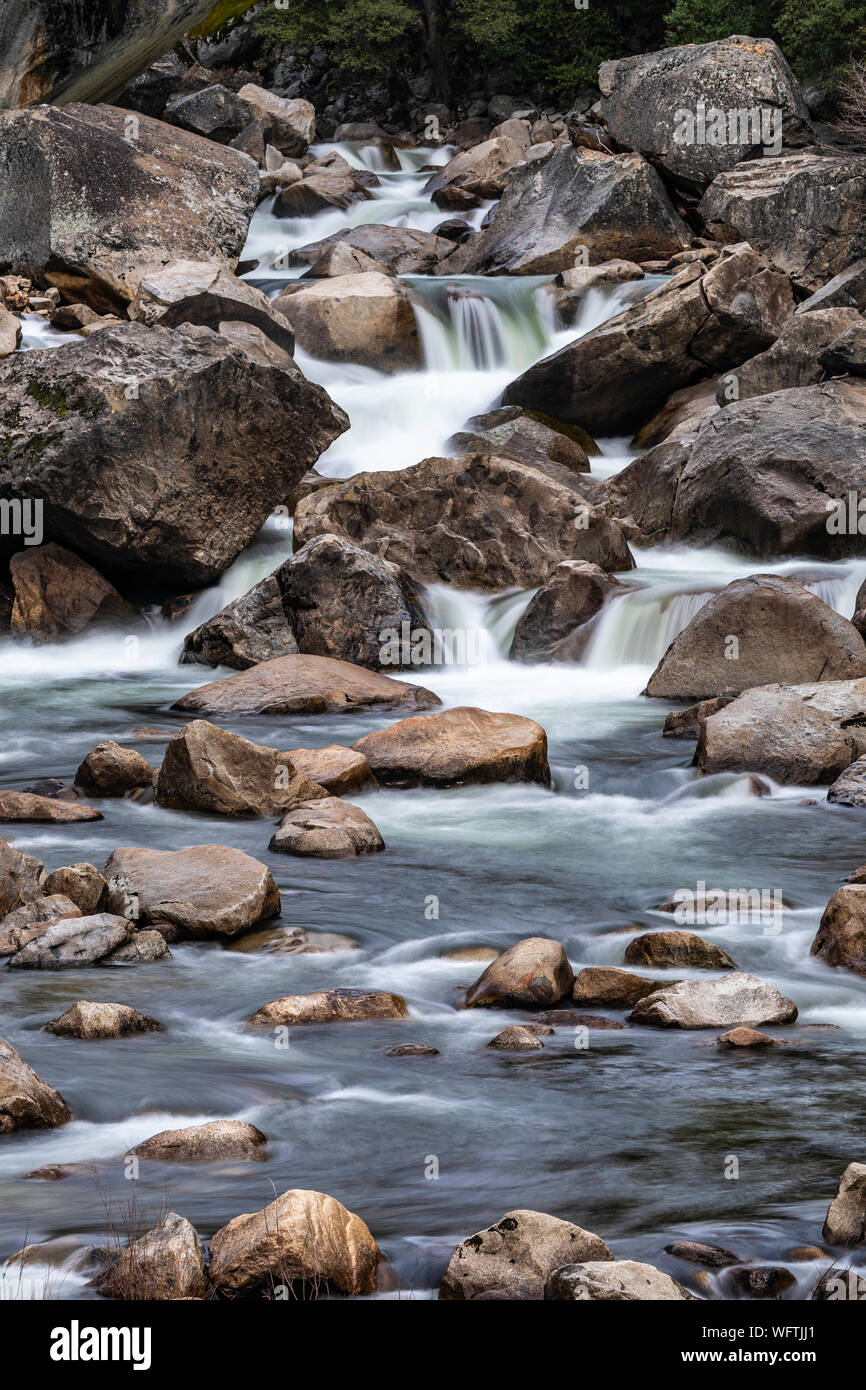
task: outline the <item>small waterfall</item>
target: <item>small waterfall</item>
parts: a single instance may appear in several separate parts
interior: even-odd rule
[[[495,371],[502,368],[518,373],[545,351],[549,341],[548,332],[537,291],[544,281],[538,277],[528,277],[517,283],[467,276],[448,280],[406,275],[406,280],[422,303],[416,303],[416,314],[428,371]]]
[[[516,625],[535,590],[530,591],[513,589],[494,595],[468,590],[460,590],[446,584],[433,584],[425,587],[422,594],[422,606],[431,629],[444,634],[441,643],[445,664],[487,665],[507,658]],[[449,659],[449,653],[458,655],[465,652],[468,659],[464,663]]]
[[[655,586],[620,597],[606,605],[585,653],[582,665],[596,671],[612,671],[631,665],[654,667],[672,642],[718,590],[683,591]]]

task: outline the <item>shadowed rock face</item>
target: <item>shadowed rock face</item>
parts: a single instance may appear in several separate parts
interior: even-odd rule
[[[42,1080],[37,1074],[4,1039],[0,1038],[0,1136],[21,1128],[50,1128],[65,1124],[71,1118],[68,1107],[59,1093]]]
[[[215,0],[161,0],[157,6],[148,0],[76,0],[58,5],[54,0],[29,0],[25,3],[6,3],[0,11],[0,107],[14,107],[42,100],[99,102],[112,99],[150,63],[168,52],[184,33],[202,24],[215,8]]]

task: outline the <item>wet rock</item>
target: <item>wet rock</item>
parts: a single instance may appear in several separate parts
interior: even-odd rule
[[[546,476],[536,468],[496,456],[476,454],[452,458],[429,458],[408,469],[361,474],[340,485],[306,497],[298,505],[295,516],[296,544],[327,532],[342,536],[399,565],[418,584],[450,582],[456,587],[499,591],[510,586],[529,587],[545,583],[561,560],[587,560],[610,572],[631,569],[633,562],[620,527],[572,486]],[[538,528],[537,516],[545,516],[545,528]]]
[[[866,675],[866,645],[857,629],[814,594],[791,579],[766,574],[735,581],[709,600],[667,649],[643,693],[654,698],[711,698],[731,689],[739,692],[776,681],[787,684],[856,679]]]
[[[658,968],[677,967],[703,969],[725,968],[736,969],[736,964],[732,957],[720,947],[691,932],[690,931],[651,931],[635,938],[626,947],[624,960],[627,965],[639,965]]]
[[[9,912],[0,921],[0,956],[10,956],[42,933],[49,923],[62,921],[68,917],[81,917],[81,911],[72,900],[60,893],[51,893],[42,898],[34,898]]]
[[[299,98],[291,99],[283,98],[254,83],[247,83],[239,88],[237,95],[251,106],[256,116],[264,124],[267,140],[284,155],[295,157],[305,155],[315,138],[316,128],[315,108],[309,101]]]
[[[572,996],[574,1002],[585,1006],[618,1007],[631,1007],[646,995],[658,991],[661,982],[612,967],[586,967],[578,972],[575,978]]]
[[[45,872],[43,863],[33,856],[24,854],[14,848],[8,840],[0,837],[0,881],[5,885],[2,897],[2,908],[8,912],[14,908],[21,902],[26,902],[42,895],[44,891],[41,885]]]
[[[27,1128],[53,1128],[67,1123],[72,1116],[62,1096],[43,1080],[4,1039],[0,1038],[0,1135]]]
[[[126,847],[115,850],[101,870],[109,883],[109,905],[116,910],[131,912],[140,927],[158,927],[165,935],[173,930],[194,938],[229,937],[280,914],[279,892],[268,867],[237,849],[212,844],[171,851]]]
[[[385,1055],[393,1057],[416,1056],[440,1056],[439,1049],[422,1044],[409,1043],[400,1045],[387,1051]]]
[[[75,802],[81,799],[80,794],[75,787],[67,784],[60,779],[52,778],[39,778],[32,783],[21,789],[25,792],[58,800]]]
[[[594,434],[624,433],[645,423],[673,392],[706,376],[738,364],[774,343],[795,308],[790,283],[750,247],[743,244],[727,248],[708,271],[699,262],[684,267],[669,281],[611,319],[529,368],[505,389],[504,402],[544,411],[566,422],[578,424]]]
[[[539,1050],[544,1046],[540,1039],[533,1030],[527,1027],[518,1025],[508,1027],[500,1032],[485,1045],[489,1048],[506,1051]]]
[[[47,876],[43,884],[43,891],[46,896],[60,894],[71,900],[79,909],[83,915],[91,915],[103,909],[107,897],[108,885],[95,866],[88,863],[77,863],[56,869]]]
[[[87,1001],[78,1001],[65,1010],[61,1015],[44,1026],[44,1031],[60,1036],[81,1039],[117,1038],[134,1034],[164,1031],[163,1026],[155,1019],[123,1004]]]
[[[716,980],[684,980],[639,1000],[629,1016],[631,1021],[667,1028],[711,1028],[789,1023],[796,1020],[798,1011],[792,1001],[782,996],[776,987],[751,975],[737,971]]]
[[[795,1277],[787,1268],[780,1266],[749,1266],[733,1270],[729,1276],[730,1282],[738,1295],[745,1298],[758,1300],[763,1299],[777,1299],[797,1282]]]
[[[298,644],[285,612],[275,574],[271,574],[195,629],[185,638],[181,663],[200,663],[211,666],[227,666],[241,671],[267,661],[298,652]]]
[[[270,851],[319,858],[345,858],[384,850],[385,843],[375,824],[360,808],[342,800],[336,796],[329,796],[324,800],[305,801],[294,807],[285,814],[269,845]]]
[[[60,824],[93,821],[103,819],[102,813],[81,802],[62,801],[52,798],[0,788],[0,821],[11,822],[47,822]]]
[[[613,259],[594,266],[578,266],[561,271],[546,288],[555,305],[559,325],[564,328],[573,326],[579,319],[582,304],[591,290],[602,289],[632,281],[639,282],[645,278],[645,271],[631,260]],[[635,297],[642,297],[643,291],[640,287]]]
[[[445,1272],[439,1291],[439,1301],[539,1301],[543,1299],[546,1282],[554,1270],[575,1259],[614,1260],[602,1238],[572,1223],[538,1211],[518,1209],[507,1213],[496,1223],[467,1238],[458,1245]]]
[[[466,993],[465,1004],[467,1008],[497,1005],[501,1007],[542,1008],[554,1006],[571,993],[574,982],[574,975],[565,952],[560,943],[545,937],[527,937],[505,950],[487,967]]]
[[[281,295],[274,303],[275,310],[284,316],[292,326],[299,346],[318,359],[364,365],[380,371],[395,373],[420,367],[422,359],[422,349],[411,295],[404,285],[390,276],[375,271],[318,279]]]
[[[536,412],[527,412],[516,406],[509,406],[471,418],[462,431],[448,439],[446,446],[456,454],[479,453],[508,458],[540,469],[556,480],[568,481],[567,474],[575,475],[590,471],[591,467],[584,445],[593,444],[593,452],[598,449],[583,432],[549,421]]]
[[[305,264],[312,266],[337,245],[346,246],[376,262],[391,274],[398,275],[429,273],[441,259],[453,250],[453,243],[441,235],[406,227],[393,227],[379,223],[367,223],[335,234],[289,252],[290,265]]]
[[[194,720],[169,740],[155,786],[157,804],[177,809],[196,810],[225,815],[274,815],[329,795],[325,790],[296,770],[288,754],[250,741],[204,720]]]
[[[641,1300],[662,1301],[686,1301],[691,1297],[685,1289],[669,1276],[651,1265],[634,1261],[612,1260],[608,1262],[591,1261],[566,1265],[551,1272],[544,1289],[544,1300],[561,1301],[637,1301]]]
[[[736,692],[726,691],[724,695],[699,702],[684,709],[672,711],[666,716],[663,731],[663,737],[695,739],[699,738],[705,719],[730,703],[736,696]]]
[[[851,364],[845,359],[843,348],[838,357],[831,349],[850,328],[855,334],[853,342],[862,341],[863,318],[854,308],[830,308],[805,314],[795,313],[785,326],[779,338],[767,349],[721,377],[717,385],[715,398],[719,406],[724,407],[732,398],[741,400],[782,390],[814,384],[824,379],[825,374],[836,375],[847,373]]]
[[[132,964],[149,963],[171,957],[171,953],[162,934],[156,930],[137,930],[126,943],[112,951],[106,959],[106,963]]]
[[[519,716],[460,706],[437,714],[411,717],[361,738],[353,747],[366,757],[378,782],[384,785],[404,787],[422,785],[443,787],[473,783],[506,782],[536,782],[550,786],[546,733],[535,721]]]
[[[80,634],[85,628],[115,625],[134,617],[135,611],[94,568],[61,546],[50,543],[20,551],[11,558],[10,569],[15,595],[11,624],[12,634],[41,642],[55,641]]]
[[[866,977],[866,886],[858,883],[841,887],[832,896],[823,913],[818,930],[811,947],[811,954],[816,956],[828,966],[844,968],[862,977]]]
[[[274,204],[273,211],[276,217],[290,219],[309,219],[324,211],[335,209],[345,210],[355,203],[371,199],[372,195],[366,186],[368,179],[350,166],[345,172],[317,171],[306,171],[302,179],[283,184]],[[374,183],[379,183],[375,176],[371,176]]]
[[[173,328],[185,323],[205,326],[218,331],[222,324],[240,322],[255,326],[272,342],[290,354],[294,351],[294,337],[284,317],[274,311],[269,300],[262,292],[224,267],[214,263],[182,260],[145,268],[134,298],[128,309],[129,319]]]
[[[658,174],[641,156],[629,153],[614,156],[568,145],[554,147],[549,157],[524,163],[513,174],[488,227],[458,248],[440,267],[438,274],[499,274],[548,275],[573,269],[580,248],[594,264],[617,258],[640,262],[657,256],[665,259],[690,243],[690,232],[672,205]]]
[[[846,1246],[862,1244],[866,1235],[866,1164],[854,1162],[848,1165],[839,1180],[836,1196],[830,1204],[822,1231],[823,1238],[833,1245]]]
[[[76,772],[75,781],[88,795],[101,796],[123,796],[138,787],[153,786],[155,770],[139,753],[109,740],[99,744],[86,756]]]
[[[333,743],[324,748],[312,749],[291,749],[287,754],[297,771],[322,787],[334,797],[344,796],[360,790],[369,783],[375,781],[369,764],[365,756],[354,749]]]
[[[74,1177],[84,1177],[92,1175],[86,1164],[48,1164],[23,1175],[26,1180],[59,1181]]]
[[[244,1160],[262,1161],[265,1156],[261,1151],[268,1141],[265,1135],[254,1125],[236,1120],[217,1120],[194,1126],[160,1132],[127,1151],[130,1155],[165,1162],[198,1162]]]
[[[0,115],[0,147],[15,174],[0,193],[0,260],[15,273],[26,273],[60,289],[66,297],[87,302],[99,312],[121,310],[134,294],[144,266],[181,259],[218,262],[232,270],[241,252],[258,196],[258,173],[250,158],[140,114],[136,116],[136,139],[126,139],[127,112],[115,107],[72,104],[27,107]]]
[[[565,1008],[544,1011],[538,1015],[539,1022],[557,1027],[577,1027],[607,1031],[616,1031],[625,1030],[627,1025],[607,1018],[601,1015],[587,1014]]]
[[[738,1027],[719,1035],[716,1039],[716,1045],[724,1049],[780,1047],[790,1045],[749,1027]]]
[[[598,71],[602,96],[601,113],[610,135],[623,147],[640,151],[680,184],[692,189],[707,185],[719,172],[761,155],[778,154],[778,147],[811,143],[812,127],[800,90],[780,49],[770,40],[736,36],[708,43],[690,44],[605,62]],[[701,125],[696,103],[701,102],[706,116]],[[691,113],[691,124],[683,120],[683,112]]]
[[[374,1293],[381,1253],[365,1222],[332,1197],[314,1191],[294,1189],[284,1193],[262,1211],[240,1215],[216,1232],[210,1243],[210,1277],[214,1285],[227,1295],[248,1294],[266,1290],[275,1285],[289,1285],[298,1295],[309,1298],[330,1290],[351,1296]]]
[[[809,151],[766,160],[751,160],[717,176],[700,202],[698,211],[711,233],[747,241],[805,289],[812,293],[866,254],[866,157],[844,150],[830,155]]]
[[[301,279],[319,279],[374,272],[387,275],[392,273],[387,266],[344,241],[336,241],[325,250],[303,275]]]
[[[104,960],[117,948],[125,944],[132,934],[129,922],[125,918],[107,912],[87,916],[71,917],[54,921],[24,944],[9,957],[9,969],[61,970],[98,964]]]
[[[408,1016],[407,1006],[401,996],[384,991],[336,988],[316,991],[308,994],[291,995],[272,1000],[254,1013],[248,1021],[255,1025],[298,1025],[400,1018]]]
[[[342,661],[324,657],[297,654],[269,660],[231,677],[204,685],[181,698],[172,708],[188,713],[217,714],[305,714],[348,712],[358,708],[374,707],[382,709],[427,709],[442,703],[436,695],[422,687],[405,683]]]
[[[122,1250],[108,1268],[93,1281],[101,1296],[125,1301],[194,1299],[202,1298],[207,1290],[207,1274],[200,1240],[189,1220],[169,1211],[154,1228]]]
[[[766,774],[782,784],[809,785],[831,782],[866,751],[866,679],[791,686],[769,685],[745,691],[729,704],[703,721],[695,757],[696,764],[706,773],[747,770]]]
[[[827,801],[841,805],[862,807],[866,804],[866,760],[862,756],[844,770],[828,789]]]
[[[172,594],[207,585],[223,573],[330,442],[342,432],[348,421],[320,387],[308,382],[296,367],[264,367],[209,328],[185,324],[174,330],[126,322],[64,347],[23,353],[0,363],[0,389],[5,401],[0,417],[0,497],[29,496],[34,469],[38,465],[46,540],[69,544],[111,580],[152,593]],[[2,556],[21,548],[19,537],[3,537]]]
[[[697,1264],[710,1268],[722,1268],[740,1263],[739,1257],[726,1249],[710,1244],[688,1240],[676,1240],[664,1247],[666,1252],[689,1263]]]
[[[518,620],[509,654],[511,658],[525,662],[579,661],[595,629],[594,620],[601,611],[606,601],[623,593],[626,587],[596,565],[581,561],[563,561],[554,570],[548,582],[537,591]]]
[[[423,195],[432,197],[435,203],[440,201],[434,196],[442,190],[460,189],[483,199],[493,199],[501,197],[516,170],[526,163],[528,139],[514,140],[512,130],[497,129],[489,139],[460,152],[434,173],[424,186]],[[447,198],[443,205],[449,205]]]

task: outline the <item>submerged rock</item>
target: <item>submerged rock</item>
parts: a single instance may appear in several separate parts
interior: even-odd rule
[[[225,679],[206,684],[182,697],[172,708],[188,713],[217,714],[254,714],[339,713],[365,707],[427,709],[442,703],[437,696],[423,687],[405,683],[349,663],[325,657],[296,654],[267,661]]]
[[[338,988],[316,991],[312,993],[286,996],[271,1001],[255,1012],[248,1021],[255,1025],[301,1025],[305,1024],[362,1021],[373,1019],[390,1019],[406,1017],[409,1013],[402,996],[384,991]]]
[[[404,787],[422,785],[444,787],[472,783],[509,782],[534,782],[550,786],[546,733],[535,721],[519,716],[459,706],[433,715],[414,716],[361,738],[353,747],[366,757],[377,781],[384,785]]]
[[[546,1281],[562,1264],[577,1260],[612,1261],[613,1257],[604,1241],[598,1236],[574,1224],[543,1212],[520,1209],[506,1213],[498,1222],[469,1237],[458,1245],[445,1272],[439,1291],[439,1301],[539,1301],[543,1299]]]
[[[717,1036],[716,1045],[723,1049],[764,1048],[788,1046],[785,1042],[773,1038],[752,1028],[746,1027],[737,1027]]]
[[[195,938],[232,937],[254,924],[280,915],[280,895],[268,867],[237,849],[212,844],[171,851],[126,847],[115,849],[102,869],[109,884],[109,904],[118,910],[131,912],[139,926],[155,926],[170,936],[175,932]]]
[[[740,1258],[724,1248],[706,1243],[689,1240],[676,1240],[664,1247],[666,1252],[688,1262],[702,1265],[709,1268],[723,1268],[740,1263]]]
[[[72,1116],[62,1096],[43,1080],[4,1039],[0,1038],[0,1136],[23,1128],[53,1128],[67,1123]]]
[[[485,1045],[489,1048],[506,1051],[539,1050],[543,1048],[543,1044],[535,1032],[529,1027],[517,1025],[508,1027],[500,1032]]]
[[[270,851],[322,858],[345,858],[384,850],[385,842],[373,821],[361,809],[333,795],[324,799],[302,802],[291,809],[285,814],[269,845]]]
[[[78,1001],[65,1010],[61,1015],[44,1026],[44,1031],[61,1036],[83,1039],[116,1038],[133,1034],[164,1031],[163,1026],[155,1019],[123,1004],[85,1001]]]
[[[560,943],[544,937],[528,937],[516,943],[496,957],[467,991],[465,1001],[466,1008],[497,1005],[501,1007],[536,1008],[549,1008],[570,994],[574,984],[574,975],[563,947]]]
[[[260,1150],[268,1143],[266,1136],[254,1125],[235,1120],[216,1120],[199,1125],[160,1132],[130,1149],[129,1155],[166,1162],[196,1162],[246,1160],[262,1161],[265,1156]]]

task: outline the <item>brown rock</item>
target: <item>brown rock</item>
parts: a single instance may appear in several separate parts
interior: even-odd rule
[[[280,295],[273,305],[277,313],[284,315],[293,328],[298,345],[316,358],[331,361],[358,363],[385,372],[399,372],[419,367],[422,360],[421,344],[411,294],[402,283],[389,275],[376,272],[364,272],[318,279]],[[312,181],[306,180],[286,191],[284,198],[308,187]]]
[[[560,1301],[688,1301],[692,1296],[683,1287],[666,1274],[649,1264],[624,1260],[611,1260],[610,1263],[592,1261],[567,1265],[554,1271],[548,1279],[544,1293],[545,1300]]]
[[[155,769],[135,750],[123,747],[112,741],[104,741],[95,747],[85,758],[76,772],[75,781],[88,795],[101,796],[122,796],[136,788],[153,785]]]
[[[407,1006],[401,996],[384,991],[338,988],[321,990],[307,994],[291,995],[270,1001],[250,1017],[249,1022],[256,1025],[295,1025],[399,1018],[408,1016]]]
[[[170,1211],[156,1226],[139,1239],[129,1244],[94,1282],[103,1297],[132,1301],[172,1300],[203,1297],[207,1289],[207,1276],[201,1244],[195,1229],[188,1220]]]
[[[833,895],[823,913],[818,931],[811,946],[811,953],[830,966],[844,968],[862,977],[866,977],[866,885],[854,884],[841,887]]]
[[[182,664],[199,662],[211,666],[228,666],[242,671],[266,661],[297,653],[298,644],[286,615],[276,577],[272,573],[186,636],[181,657]]]
[[[32,899],[14,909],[0,920],[0,957],[13,954],[41,933],[49,923],[68,918],[80,917],[82,913],[75,903],[61,893],[54,893],[44,897]]]
[[[440,1056],[439,1049],[422,1044],[409,1043],[400,1045],[387,1051],[385,1055],[394,1057],[413,1056]]]
[[[20,551],[11,558],[10,569],[15,592],[15,601],[12,613],[12,631],[17,635],[30,637],[40,641],[56,641],[63,637],[75,636],[91,625],[105,625],[129,620],[135,612],[111,584],[90,565],[59,545],[51,543]]]
[[[441,703],[431,691],[331,658],[298,654],[267,661],[231,677],[204,685],[184,696],[172,707],[188,713],[217,714],[267,714],[334,713],[372,706],[390,709],[427,709]]]
[[[738,1027],[719,1035],[716,1039],[716,1045],[722,1048],[730,1049],[735,1048],[763,1048],[785,1046],[786,1044],[752,1028],[746,1027]]]
[[[660,982],[612,967],[586,967],[578,972],[575,978],[572,997],[575,1003],[587,1006],[593,1005],[605,1007],[632,1007],[639,999],[660,989]]]
[[[130,1155],[166,1162],[190,1162],[247,1160],[262,1161],[265,1156],[260,1150],[268,1142],[266,1136],[254,1125],[234,1120],[219,1120],[174,1130],[161,1131],[128,1151]]]
[[[128,847],[116,848],[102,869],[109,884],[109,904],[121,911],[128,910],[140,926],[154,926],[194,937],[232,937],[263,920],[280,915],[280,894],[269,870],[258,861],[236,849],[213,844],[172,851]]]
[[[543,1300],[546,1280],[555,1270],[578,1259],[613,1260],[611,1252],[600,1237],[571,1223],[542,1212],[519,1209],[506,1213],[497,1223],[469,1237],[458,1245],[445,1272],[439,1292],[439,1301],[466,1301]]]
[[[42,895],[44,891],[41,885],[45,872],[43,863],[33,856],[24,854],[14,848],[8,840],[0,837],[0,881],[4,886],[0,892],[0,911],[9,912],[21,902],[25,902]]]
[[[110,963],[147,963],[171,957],[171,953],[162,934],[156,930],[137,930],[128,941],[111,952],[106,961]]]
[[[511,658],[526,662],[579,661],[595,628],[594,621],[608,599],[624,592],[626,587],[596,565],[581,561],[563,561],[554,570],[548,582],[537,591],[518,620],[509,654]]]
[[[47,875],[43,885],[43,891],[47,896],[60,894],[71,900],[80,910],[83,915],[89,915],[100,911],[104,906],[107,896],[108,885],[95,866],[88,863],[78,863],[58,868]]]
[[[334,796],[328,796],[323,800],[309,800],[296,805],[285,814],[269,845],[270,851],[322,858],[345,858],[384,850],[385,843],[375,824],[361,809]]]
[[[83,803],[64,801],[28,793],[4,789],[0,789],[0,821],[11,822],[36,822],[69,823],[99,820],[103,819],[102,813]]]
[[[542,937],[529,937],[520,941],[500,954],[485,970],[467,991],[465,1002],[467,1008],[496,1005],[503,1007],[535,1008],[552,1006],[571,993],[574,982],[573,972],[563,948],[558,942]]]
[[[167,745],[156,786],[156,799],[159,804],[177,809],[191,809],[226,815],[274,815],[329,795],[326,791],[296,770],[288,754],[254,743],[204,720],[194,720],[175,735]]]
[[[531,1028],[517,1025],[508,1027],[500,1032],[485,1045],[489,1048],[506,1051],[539,1050],[543,1048],[543,1044],[540,1039]]]
[[[729,1277],[735,1288],[741,1296],[751,1299],[777,1299],[797,1282],[795,1277],[787,1268],[780,1266],[748,1266],[733,1270]]]
[[[366,757],[377,780],[385,785],[406,787],[416,785],[447,786],[505,781],[550,783],[546,734],[539,724],[523,717],[459,706],[436,715],[411,717],[360,739],[353,747]]]
[[[722,1268],[740,1263],[739,1257],[721,1247],[689,1240],[676,1240],[665,1247],[666,1252],[690,1263],[698,1264],[710,1268]]]
[[[627,965],[639,965],[658,968],[681,967],[702,969],[737,968],[735,962],[730,955],[714,943],[708,942],[695,933],[671,930],[649,932],[635,938],[627,945],[624,958]]]
[[[0,1135],[24,1128],[53,1128],[67,1123],[71,1118],[69,1110],[62,1097],[30,1068],[8,1042],[0,1037]]]
[[[590,1029],[609,1031],[616,1031],[625,1030],[627,1025],[600,1015],[588,1014],[565,1008],[548,1010],[539,1014],[538,1018],[541,1023],[553,1025],[555,1027],[582,1027]]]
[[[866,1235],[866,1164],[854,1162],[847,1166],[839,1181],[836,1195],[829,1207],[822,1231],[823,1238],[833,1245],[848,1246],[862,1244]]]
[[[298,772],[309,778],[335,797],[343,796],[362,789],[366,784],[374,780],[371,768],[365,756],[354,749],[336,743],[320,749],[291,749],[287,754]]]
[[[43,1030],[60,1036],[88,1039],[116,1038],[133,1034],[165,1031],[157,1020],[123,1004],[85,1001],[78,1001],[57,1018],[45,1025]]]

